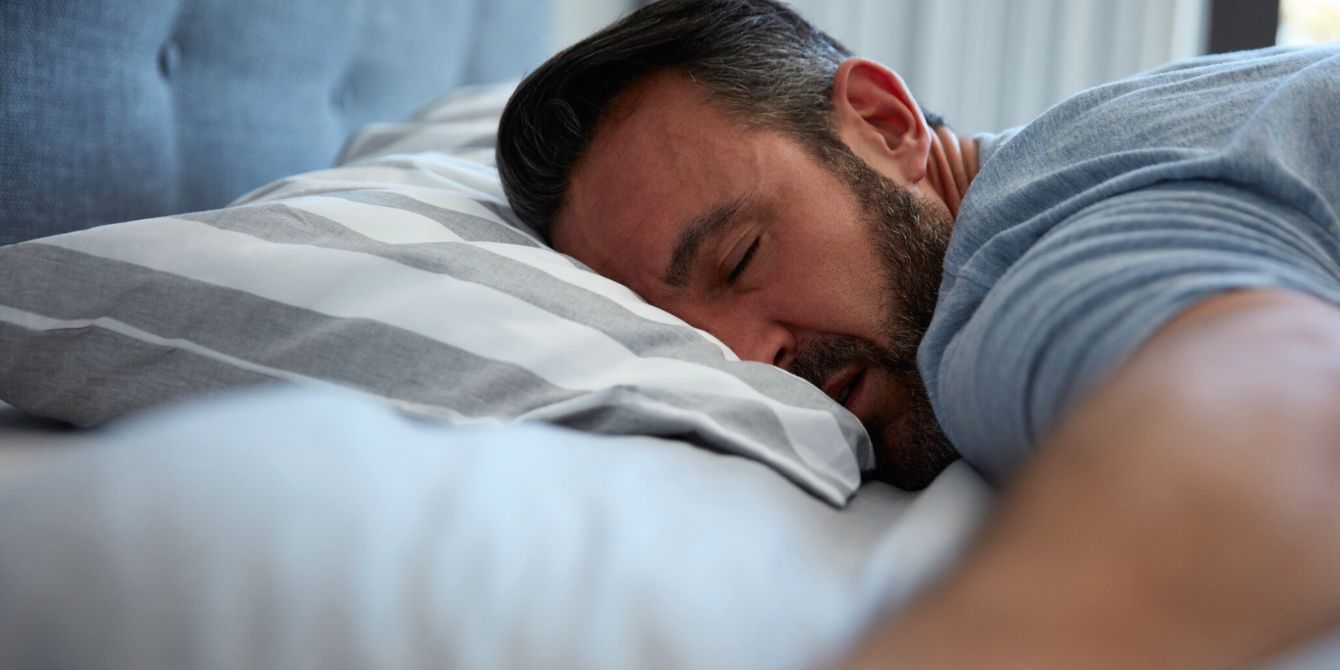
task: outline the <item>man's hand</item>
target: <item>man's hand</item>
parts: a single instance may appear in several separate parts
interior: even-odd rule
[[[918,602],[876,628],[848,667],[1191,668],[1237,667],[1282,650],[1340,622],[1340,310],[1319,300],[1281,291],[1243,291],[1209,299],[1166,325],[1110,380],[1084,400],[1054,432],[1029,469],[1006,492],[1001,513],[959,570]]]

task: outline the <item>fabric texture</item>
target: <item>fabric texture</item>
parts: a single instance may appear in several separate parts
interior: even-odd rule
[[[350,146],[408,150],[417,130],[431,151],[416,153],[351,152],[348,166],[292,177],[258,190],[229,208],[106,226],[0,248],[0,398],[30,413],[88,426],[166,400],[216,389],[273,381],[340,385],[377,396],[408,412],[458,422],[540,419],[592,432],[671,436],[766,463],[833,504],[845,501],[873,461],[868,437],[857,419],[810,384],[773,366],[740,361],[722,344],[546,246],[513,220],[493,167],[450,155],[459,147],[464,155],[490,144],[503,94],[488,90],[444,100],[420,117],[459,120],[410,122],[396,141],[355,139]],[[482,114],[494,124],[473,123]]]
[[[1340,48],[1299,50],[1265,50],[1190,60],[1087,91],[1063,102],[1027,126],[985,141],[983,168],[967,193],[950,245],[936,315],[921,349],[919,362],[940,422],[966,459],[994,477],[1016,470],[1066,410],[1172,317],[1198,301],[1228,290],[1257,287],[1292,288],[1340,304],[1340,104]]]
[[[549,3],[533,0],[231,0],[122,1],[64,0],[0,2],[0,171],[6,182],[0,193],[0,245],[108,223],[224,206],[242,193],[283,176],[330,166],[345,137],[367,122],[399,118],[414,105],[461,84],[518,77],[543,59]]]
[[[918,495],[867,483],[844,510],[833,509],[756,463],[653,437],[589,435],[542,425],[440,426],[411,421],[348,393],[264,388],[195,401],[43,444],[39,459],[14,473],[2,470],[9,442],[0,445],[0,668],[221,669],[451,668],[456,670],[685,668],[782,669],[819,667],[851,645],[883,607],[895,607],[950,567],[990,508],[990,491],[968,467],[958,464]]]

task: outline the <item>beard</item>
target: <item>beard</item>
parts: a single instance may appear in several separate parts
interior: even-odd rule
[[[882,280],[888,296],[881,325],[881,343],[849,336],[836,336],[817,341],[796,354],[789,371],[820,387],[842,368],[854,363],[883,371],[904,393],[903,411],[893,419],[874,418],[865,423],[877,455],[873,477],[909,491],[922,489],[959,456],[938,423],[916,363],[917,350],[933,317],[944,260],[953,223],[948,214],[893,183],[868,165],[837,140],[820,151],[826,164],[851,190],[862,212],[880,256]]]

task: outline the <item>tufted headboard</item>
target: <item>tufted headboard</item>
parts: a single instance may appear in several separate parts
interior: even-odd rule
[[[246,191],[283,176],[330,165],[348,134],[368,121],[397,119],[455,85],[518,77],[543,58],[549,19],[548,3],[542,0],[1,0],[0,13],[0,245],[99,224],[223,206]]]

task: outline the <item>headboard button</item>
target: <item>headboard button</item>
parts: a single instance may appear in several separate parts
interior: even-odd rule
[[[158,53],[157,63],[160,74],[163,78],[170,78],[180,64],[181,54],[180,48],[174,40],[168,40],[160,49]]]
[[[342,113],[347,113],[349,105],[351,101],[352,92],[349,83],[345,80],[333,87],[330,93],[330,103],[333,109]]]

